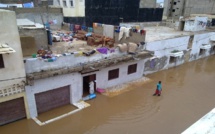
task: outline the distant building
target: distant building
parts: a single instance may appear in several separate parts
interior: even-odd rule
[[[214,14],[215,12],[215,1],[213,0],[165,0],[164,3],[164,16],[167,16],[169,18],[177,19],[181,16],[188,17],[192,14]]]
[[[157,21],[161,21],[162,19],[163,9],[159,7],[160,8],[156,8],[156,0],[132,0],[134,1],[118,0],[114,1],[110,0],[105,0],[103,1],[97,0],[55,0],[49,1],[50,5],[53,4],[53,6],[59,6],[63,8],[64,20],[64,22],[69,23],[91,26],[93,22],[102,23],[106,24],[119,25],[120,22],[144,22]]]

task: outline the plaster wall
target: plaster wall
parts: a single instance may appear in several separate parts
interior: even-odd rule
[[[189,20],[185,22],[184,31],[199,31],[207,29],[206,28],[208,18],[206,17],[195,17],[195,18],[194,22],[193,20]]]
[[[82,88],[83,82],[81,74],[77,73],[73,73],[71,74],[61,75],[49,78],[42,79],[36,80],[34,81],[34,85],[32,86],[26,86],[26,91],[28,104],[30,115],[31,118],[36,117],[38,116],[37,111],[36,101],[35,98],[35,94],[43,92],[52,90],[58,88],[66,86],[70,86],[70,102],[71,104],[79,101],[82,97],[83,92]]]
[[[73,6],[70,5],[70,0],[66,0],[66,2],[67,6],[65,6],[64,7],[63,2],[64,1],[60,0],[60,4],[63,9],[63,16],[66,17],[84,17],[85,15],[85,0],[73,0]]]
[[[154,54],[154,56],[160,57],[167,56],[169,55],[171,51],[175,50],[184,51],[182,50],[187,50],[190,36],[186,36],[182,37],[174,38],[163,40],[151,42],[146,43],[146,50],[152,51],[156,52]]]
[[[45,71],[49,70],[65,68],[70,67],[81,66],[82,64],[86,64],[90,62],[95,61],[101,60],[110,57],[116,57],[126,55],[128,54],[126,52],[122,53],[117,49],[115,49],[115,53],[101,54],[100,53],[96,54],[93,55],[89,57],[83,56],[76,56],[73,54],[74,55],[65,56],[57,58],[57,60],[53,62],[45,62],[44,60],[36,59],[38,58],[33,58],[27,59],[25,63],[25,67],[26,73],[31,73]]]
[[[140,0],[140,2],[139,7],[142,8],[156,8],[156,0]]]
[[[182,64],[186,61],[184,61],[184,56],[176,58],[176,62],[170,64],[169,62],[170,60],[170,53],[175,50],[183,51],[183,52],[187,50],[190,36],[183,36],[185,37],[181,37],[169,39],[157,41],[152,42],[148,42],[146,45],[146,50],[153,51],[154,53],[154,58],[148,60],[145,65],[145,69],[144,74],[148,74],[156,72],[160,70],[167,69],[171,67],[177,66]]]
[[[2,54],[5,68],[0,68],[0,88],[3,87],[8,86],[19,83],[24,80],[25,82],[25,73],[23,60],[22,53],[21,45],[19,36],[17,24],[16,23],[16,19],[15,12],[6,10],[2,10],[0,9],[0,33],[0,43],[6,43],[16,51],[15,53],[7,54]]]
[[[124,83],[138,79],[142,77],[143,75],[144,66],[145,60],[138,60],[140,61],[136,61],[122,64],[101,69],[101,70],[96,73],[97,83],[97,87],[102,88],[108,88],[114,86],[120,85]],[[118,69],[119,67],[119,77],[115,79],[109,80],[108,79],[108,73],[109,71],[114,69]],[[128,68],[129,65],[133,65],[131,64],[137,64],[137,70],[136,72],[131,74],[127,74]]]
[[[205,52],[205,54],[201,55],[199,55],[200,51],[200,46],[202,46],[204,44],[211,44],[212,42],[211,43],[210,38],[214,36],[215,34],[214,32],[210,32],[208,33],[198,34],[194,35],[194,37],[192,45],[192,49],[190,53],[190,59],[189,61],[197,60],[198,59],[209,56],[210,54],[210,49],[206,49]]]
[[[52,29],[60,29],[63,21],[63,14],[61,13],[52,13],[46,12],[40,13],[39,11],[37,12],[32,12],[24,13],[26,12],[17,13],[17,19],[26,19],[26,18],[34,22],[38,23],[43,24],[50,21],[55,20],[57,20],[57,24],[51,24],[50,27]]]
[[[146,63],[145,61],[144,70],[144,75],[151,74],[167,68],[168,62],[169,62],[169,58],[168,56],[164,56],[160,58],[153,58],[147,59]]]
[[[21,38],[22,36],[24,37],[28,36],[29,38],[29,36],[34,38],[34,40],[37,50],[41,48],[42,47],[45,49],[49,48],[48,47],[48,40],[47,33],[45,29],[20,29],[19,31]]]
[[[214,14],[215,12],[215,1],[211,0],[186,0],[186,4],[184,8],[184,16],[190,16],[190,14]]]

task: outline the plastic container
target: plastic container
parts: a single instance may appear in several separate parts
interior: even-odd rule
[[[32,54],[32,58],[37,58],[37,54]]]
[[[90,93],[89,98],[92,99],[96,98],[96,94],[91,94]]]

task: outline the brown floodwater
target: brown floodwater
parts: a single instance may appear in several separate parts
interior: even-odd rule
[[[151,82],[128,87],[132,89],[117,96],[111,97],[99,94],[95,100],[86,101],[92,105],[74,114],[44,126],[39,126],[32,120],[25,119],[6,125],[0,127],[0,134],[157,134],[179,134],[182,132],[215,107],[215,87],[215,56],[211,56],[211,57],[185,64],[171,69],[158,72],[147,76],[152,80]],[[163,91],[161,96],[152,96],[155,90],[156,84],[160,79],[163,83]],[[65,108],[62,107],[60,111],[64,114]]]

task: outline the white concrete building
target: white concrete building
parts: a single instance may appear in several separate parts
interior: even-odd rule
[[[146,62],[147,66],[145,64],[145,67],[144,74],[148,74],[156,72],[160,70],[166,69],[180,65],[184,63],[206,57],[210,55],[214,54],[215,50],[214,43],[214,32],[206,31],[204,31],[193,33],[194,32],[177,31],[173,29],[165,27],[151,27],[147,28],[146,26],[145,30],[147,31],[146,40],[146,50],[152,51],[155,55],[150,60]]]
[[[12,122],[13,121],[24,118],[29,117],[28,111],[26,111],[27,107],[25,92],[25,88],[26,77],[23,60],[22,52],[19,35],[18,28],[16,24],[16,19],[15,12],[6,10],[0,10],[0,44],[0,116],[0,125]]]
[[[66,56],[60,57],[54,62],[45,62],[41,60],[34,58],[26,60],[25,65],[26,70],[28,78],[30,84],[26,88],[26,92],[28,100],[30,113],[30,117],[37,117],[39,113],[41,113],[56,107],[67,104],[72,104],[77,102],[81,100],[85,94],[89,94],[89,82],[96,80],[96,87],[106,89],[106,88],[118,85],[134,80],[141,78],[143,76],[144,66],[146,59],[151,56],[145,52],[141,52],[142,58],[135,60],[131,55],[129,56],[125,53],[120,53],[119,51],[115,53],[101,54],[97,54],[90,57],[77,57],[73,55]],[[126,57],[131,60],[125,63],[119,59],[116,59],[120,57]],[[53,98],[59,98],[58,101],[53,102]],[[99,63],[105,60],[107,61],[106,65],[103,63]],[[116,58],[115,62],[112,58]],[[46,94],[51,94],[51,96]],[[97,64],[97,66],[94,65]]]
[[[66,56],[58,57],[56,61],[52,62],[46,62],[43,60],[35,58],[26,59],[25,63],[25,67],[27,75],[28,84],[26,87],[26,91],[30,114],[31,117],[36,117],[41,113],[66,104],[73,104],[79,101],[87,94],[89,94],[89,82],[96,80],[95,87],[105,89],[132,81],[140,78],[145,75],[180,65],[187,62],[208,56],[215,53],[215,49],[213,45],[215,40],[214,32],[205,31],[197,33],[179,31],[166,27],[146,27],[146,43],[144,48],[149,52],[141,51],[142,47],[138,51],[137,58],[133,57],[126,52],[121,52],[116,48],[114,53],[102,54],[95,54],[89,57],[83,56],[78,56],[74,53]],[[205,50],[205,54],[201,54],[203,50]]]
[[[63,16],[66,17],[85,17],[85,0],[53,0],[53,6],[59,6],[63,8]]]
[[[184,31],[190,31],[194,32],[195,31],[199,31],[206,30],[207,25],[208,21],[208,17],[201,17],[195,16],[197,17],[190,17],[185,19]]]

